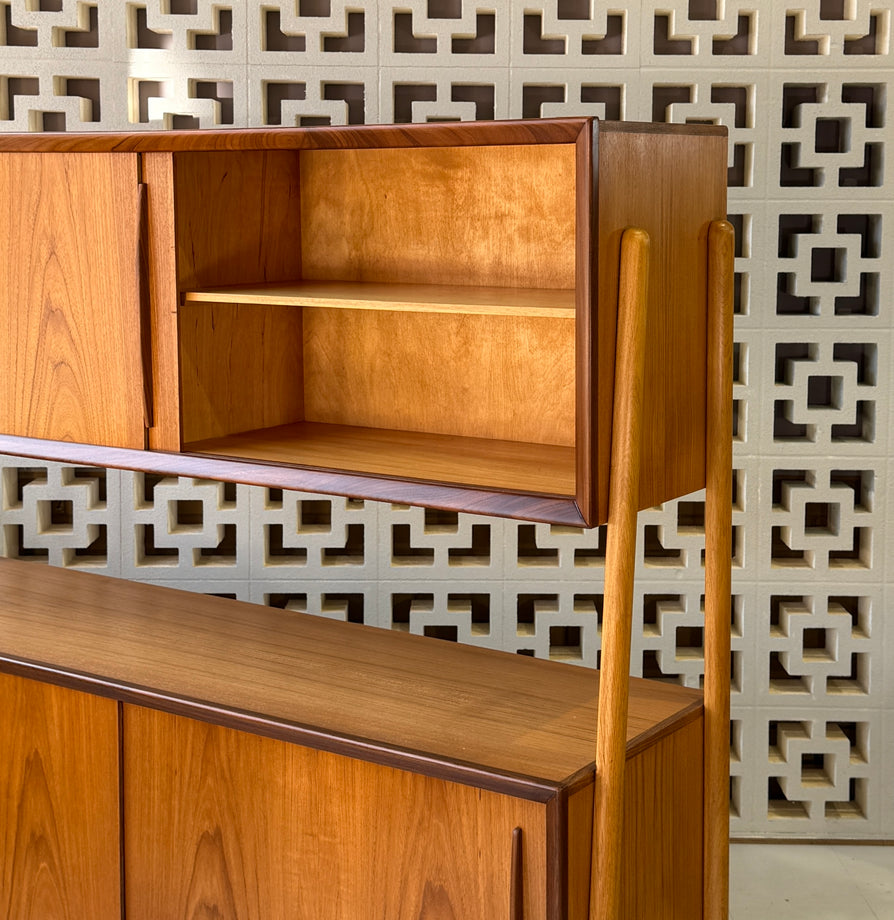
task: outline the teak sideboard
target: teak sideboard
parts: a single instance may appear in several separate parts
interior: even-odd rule
[[[240,604],[9,562],[0,565],[0,809],[0,879],[6,916],[199,917],[424,920],[725,919],[727,890],[732,238],[725,216],[726,132],[712,125],[640,125],[574,118],[521,122],[141,134],[0,136],[0,453],[241,482],[588,527],[609,522],[601,674],[251,608]],[[628,679],[636,510],[706,487],[705,692]]]

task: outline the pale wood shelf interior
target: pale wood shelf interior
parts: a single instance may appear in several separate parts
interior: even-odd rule
[[[573,447],[533,444],[478,438],[462,438],[417,432],[317,423],[301,422],[186,443],[184,451],[290,465],[295,464],[314,468],[344,470],[413,480],[434,481],[492,489],[510,488],[514,491],[567,497],[574,496],[575,462]]]
[[[510,316],[529,316],[573,319],[575,315],[575,291],[569,290],[483,287],[479,286],[323,281],[297,281],[288,283],[237,285],[184,292],[183,302],[201,303],[268,304],[299,307],[305,306],[365,310]]]
[[[181,448],[190,453],[573,499],[576,493],[576,247],[575,151],[571,144],[529,146],[309,151],[251,159],[193,155],[175,161],[178,236],[190,243],[178,255]],[[263,197],[270,224],[247,234],[241,219],[257,196]],[[215,209],[216,235],[205,238],[194,226],[208,221],[206,201],[227,194],[233,206]]]

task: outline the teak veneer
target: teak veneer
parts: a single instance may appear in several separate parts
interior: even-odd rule
[[[120,135],[0,136],[0,193],[15,204],[0,223],[0,451],[18,455],[299,489],[582,526],[609,523],[600,676],[567,667],[93,577],[7,562],[0,565],[0,690],[15,704],[0,714],[1,874],[7,917],[57,916],[382,918],[401,920],[725,920],[727,910],[733,229],[725,221],[726,131],[713,126],[612,124],[581,118],[507,123]],[[628,678],[637,510],[706,487],[705,693]],[[71,852],[81,833],[100,841],[88,856]]]
[[[5,813],[0,862],[8,871],[7,904],[57,891],[72,916],[118,916],[73,905],[117,903],[108,890],[122,865],[127,917],[203,917],[198,905],[217,903],[227,916],[270,918],[546,918],[585,917],[594,772],[593,739],[598,683],[582,669],[198,595],[77,572],[48,570],[20,561],[0,560],[0,691],[5,701],[21,699],[26,710],[7,702],[0,713],[0,738],[12,739],[0,764]],[[703,705],[699,691],[633,679],[625,748],[630,792],[624,835],[630,902],[661,906],[652,917],[695,916],[701,905],[701,781]],[[87,824],[95,807],[90,833],[106,835],[88,855],[66,810],[74,809]],[[105,881],[92,892],[73,892],[85,858]],[[55,853],[43,872],[19,873],[51,845]],[[508,912],[514,871],[523,895],[517,914]],[[521,860],[512,868],[514,828],[521,828]],[[43,764],[39,782],[24,764]],[[123,824],[123,850],[118,849],[117,822]],[[82,784],[86,772],[103,781]]]
[[[725,214],[725,129],[701,125],[639,125],[574,118],[529,122],[121,135],[0,136],[0,194],[17,204],[0,223],[0,252],[10,274],[0,304],[0,450],[24,456],[129,467],[594,527],[607,519],[620,237],[628,225],[646,230],[661,256],[650,267],[642,466],[637,503],[641,508],[702,487],[705,476],[706,228]]]

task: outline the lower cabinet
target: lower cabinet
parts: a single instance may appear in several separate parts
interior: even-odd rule
[[[121,917],[118,705],[114,700],[0,673],[0,916],[6,920],[116,920]]]
[[[8,920],[226,920],[554,920],[586,917],[593,793],[592,773],[554,796],[539,801],[328,752],[0,672],[0,918]],[[701,915],[701,718],[688,720],[627,759],[628,800],[623,844],[624,920],[687,920]]]

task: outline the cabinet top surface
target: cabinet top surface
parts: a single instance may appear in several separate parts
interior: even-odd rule
[[[0,669],[295,742],[543,800],[559,788],[592,771],[598,675],[590,670],[176,590],[10,560],[0,560]],[[632,680],[628,732],[628,755],[701,711],[701,694],[678,686]]]
[[[677,125],[629,122],[602,122],[589,116],[549,119],[398,125],[321,126],[305,128],[248,128],[216,130],[112,133],[39,133],[0,134],[0,152],[116,152],[123,153],[232,150],[291,149],[332,149],[349,148],[574,143],[583,130],[598,123],[598,131],[726,136],[726,127],[711,125]]]

